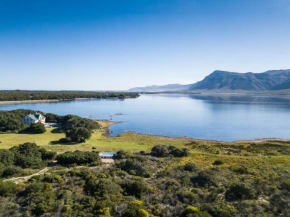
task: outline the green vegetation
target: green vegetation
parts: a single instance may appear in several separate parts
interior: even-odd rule
[[[127,98],[135,98],[139,96],[137,93],[129,93],[99,92],[77,91],[27,91],[17,90],[15,91],[0,91],[0,101],[15,101],[36,100],[72,100],[80,98],[93,98],[97,99],[118,98],[122,99]]]
[[[71,115],[67,115],[67,116],[62,117],[61,124],[62,122],[62,131],[63,129],[65,133],[67,138],[59,140],[62,142],[73,142],[80,143],[84,142],[91,137],[92,130],[99,129],[100,127],[98,123],[94,121],[76,116]]]
[[[44,124],[43,124],[39,122],[37,123],[35,123],[31,124],[31,125],[28,130],[28,132],[36,134],[41,134],[46,132],[46,128],[45,128]]]
[[[290,140],[273,140],[245,141],[228,143],[224,142],[195,140],[186,138],[172,138],[126,133],[116,137],[111,137],[103,135],[111,123],[104,121],[95,122],[70,115],[66,116],[60,116],[49,114],[50,119],[63,124],[64,129],[50,128],[43,134],[31,134],[7,133],[1,134],[0,169],[0,214],[10,216],[118,216],[201,216],[205,217],[266,216],[288,216],[290,212]],[[67,131],[82,127],[91,131],[91,137],[82,143],[60,143],[60,139],[65,137]],[[102,164],[98,155],[98,151],[116,152],[114,164]],[[16,181],[10,177],[29,176],[30,178]],[[56,159],[56,166],[47,168]],[[31,175],[44,170],[44,172],[32,177]]]
[[[0,181],[0,211],[2,215],[45,216],[118,216],[122,217],[157,216],[204,217],[267,216],[287,216],[290,211],[289,205],[290,201],[289,185],[290,175],[289,167],[290,161],[288,151],[290,147],[287,142],[273,141],[281,150],[282,156],[273,156],[265,149],[262,153],[259,148],[247,149],[248,151],[257,154],[253,156],[238,156],[218,153],[214,154],[198,151],[193,146],[193,141],[189,142],[186,139],[180,148],[174,145],[154,145],[149,150],[134,153],[122,150],[116,153],[115,164],[107,165],[101,163],[98,153],[90,151],[84,151],[66,152],[56,157],[57,165],[44,174],[33,177],[29,180],[20,184],[15,184],[11,181]],[[25,170],[35,168],[37,164],[45,166],[49,163],[48,159],[54,159],[55,154],[48,158],[48,152],[33,144],[24,144],[8,150],[1,150],[0,154],[2,163],[0,167],[19,166],[12,156],[20,154],[26,163],[19,169]],[[221,152],[228,150],[228,144],[224,144],[206,141],[198,141],[204,144],[202,148],[208,147],[208,151],[211,152],[210,147],[218,145]],[[177,154],[182,150],[189,155],[175,157],[172,153],[156,157],[156,151],[164,153],[165,147],[169,150],[175,150]],[[170,138],[155,138],[159,143],[164,140],[168,142]],[[271,147],[268,140],[268,146],[262,142],[256,146],[262,145],[266,149]],[[245,164],[243,160],[252,161]],[[10,205],[4,206],[8,201]],[[236,155],[238,149],[234,149]],[[174,143],[175,139],[170,139]],[[242,145],[233,143],[237,146]]]

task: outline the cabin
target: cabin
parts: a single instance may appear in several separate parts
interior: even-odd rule
[[[42,115],[38,113],[34,114],[31,114],[24,117],[21,121],[24,123],[29,125],[30,126],[32,124],[37,123],[41,122],[39,123],[45,124],[45,120],[46,120],[45,116]]]

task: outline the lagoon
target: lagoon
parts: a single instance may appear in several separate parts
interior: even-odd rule
[[[73,114],[94,119],[106,119],[121,122],[110,127],[112,137],[128,131],[146,134],[161,135],[173,137],[188,137],[198,139],[204,139],[224,141],[249,140],[265,138],[279,138],[290,139],[290,97],[286,96],[244,95],[231,95],[227,94],[213,95],[177,94],[143,94],[139,98],[133,99],[97,99],[68,101],[45,103],[16,104],[4,105],[0,105],[0,110],[29,109],[58,114],[60,115]]]

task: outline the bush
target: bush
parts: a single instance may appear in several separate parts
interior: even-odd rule
[[[128,173],[132,175],[135,175],[148,178],[150,176],[149,172],[148,172],[143,164],[138,161],[130,159],[127,160],[122,162],[121,162],[115,165],[119,168],[120,168]]]
[[[237,212],[236,208],[225,202],[221,201],[217,202],[219,203],[213,204],[213,205],[208,203],[204,203],[200,206],[200,210],[208,213],[213,217],[231,217],[236,216]]]
[[[19,167],[11,165],[11,166],[6,167],[6,168],[3,172],[2,176],[5,177],[14,176],[12,175],[18,174],[22,172],[22,169]]]
[[[226,191],[225,196],[226,200],[230,201],[241,200],[250,199],[254,199],[256,198],[255,191],[251,188],[247,186],[243,183],[235,183],[230,186],[230,188]]]
[[[169,153],[175,157],[184,157],[189,155],[189,150],[185,148],[181,149],[178,148],[174,146],[169,146],[168,151],[169,149]]]
[[[31,124],[30,128],[28,130],[30,133],[39,134],[45,133],[46,132],[46,128],[45,127],[42,123],[38,122],[39,123],[35,123]]]
[[[29,168],[34,166],[38,166],[41,164],[42,160],[42,154],[46,152],[46,150],[38,146],[34,143],[24,143],[24,144],[14,147],[13,147],[10,149],[9,150],[14,153],[14,157],[15,165],[20,166],[23,168]]]
[[[198,187],[202,187],[217,186],[217,181],[216,176],[214,172],[210,170],[205,170],[198,173],[197,176],[191,178],[191,181]]]
[[[121,150],[117,152],[114,156],[114,158],[119,160],[122,159],[126,159],[130,157],[130,153],[123,150]]]
[[[108,195],[116,195],[120,194],[122,190],[120,186],[109,179],[100,179],[92,178],[90,179],[89,179],[85,186],[85,190],[90,194],[94,196],[97,196],[102,198]]]
[[[151,151],[151,155],[157,157],[165,157],[169,155],[169,151],[167,146],[163,145],[156,145],[158,146],[154,146]]]
[[[15,183],[8,181],[4,182],[0,180],[0,196],[2,196],[6,197],[11,195],[15,193],[16,192],[18,187],[17,186]]]
[[[192,172],[196,172],[198,170],[198,166],[195,164],[191,162],[188,163],[184,165],[184,170],[187,171]]]
[[[14,156],[13,152],[9,151],[10,150],[1,149],[0,152],[0,162],[4,164],[6,166],[13,165],[14,163]]]
[[[148,191],[148,189],[145,183],[141,181],[139,181],[129,182],[127,181],[122,184],[121,185],[124,191],[123,193],[126,195],[135,196],[135,197],[140,199],[142,195]]]
[[[188,156],[189,154],[189,150],[185,148],[181,149],[178,148],[174,146],[168,146],[170,147],[163,145],[157,145],[153,147],[151,151],[151,155],[157,157],[165,157],[171,155],[173,155],[175,157],[181,157]]]
[[[76,165],[91,163],[95,161],[101,161],[100,157],[99,157],[98,153],[94,152],[88,152],[76,151],[74,152],[66,152],[63,154],[57,156],[56,160],[57,160],[59,164],[78,164]]]
[[[213,165],[217,165],[215,166],[220,165],[224,164],[225,163],[221,160],[215,160],[213,164]]]
[[[290,180],[283,180],[280,186],[280,188],[281,190],[285,190],[290,191]]]
[[[62,183],[64,181],[60,175],[54,174],[49,174],[45,175],[45,176],[42,181],[49,183]]]

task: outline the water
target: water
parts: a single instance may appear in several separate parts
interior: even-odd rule
[[[74,114],[84,117],[89,117],[95,119],[105,119],[122,122],[109,127],[113,136],[117,135],[124,132],[131,131],[142,133],[175,137],[189,137],[199,139],[205,139],[225,141],[245,140],[265,138],[285,138],[290,139],[290,97],[246,95],[241,96],[237,95],[220,95],[210,96],[178,94],[156,94],[152,95],[143,95],[136,99],[124,99],[82,100],[52,103],[0,105],[0,110],[10,110],[24,108],[59,114],[59,115]]]
[[[113,157],[115,154],[116,153],[109,152],[103,152],[98,155],[103,156]]]

